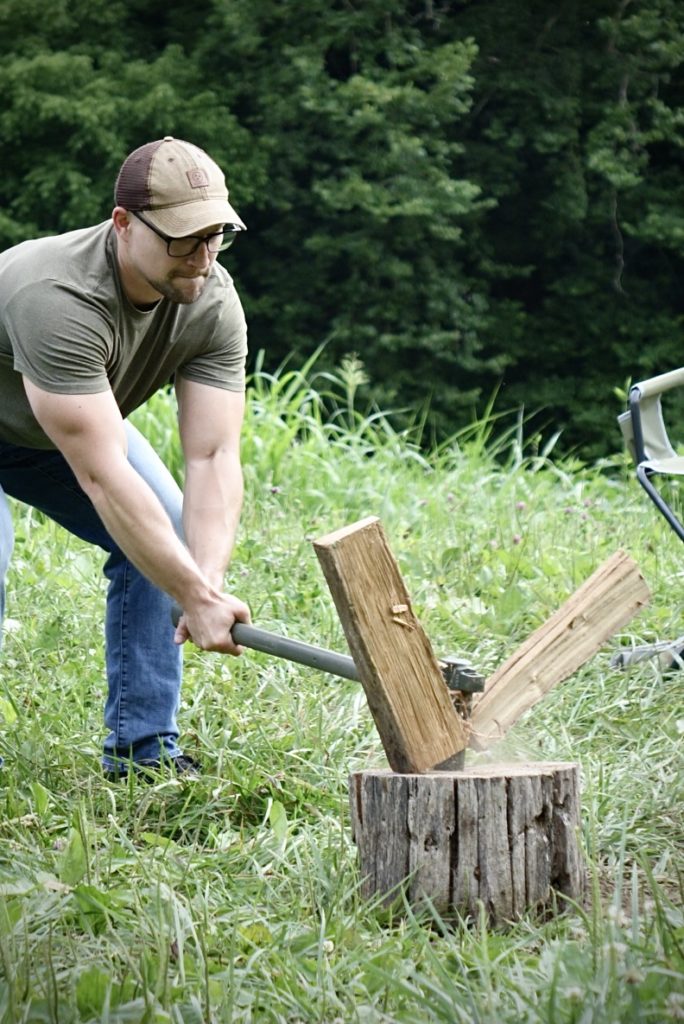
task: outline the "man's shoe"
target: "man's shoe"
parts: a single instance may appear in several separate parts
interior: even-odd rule
[[[165,774],[167,770],[178,776],[189,777],[199,777],[201,773],[201,767],[199,763],[189,756],[181,754],[175,757],[166,757],[162,759],[148,759],[134,762],[123,763],[115,769],[105,768],[104,773],[105,779],[110,782],[124,781],[128,775],[129,766],[131,766],[135,776],[147,782],[156,782],[159,775]]]

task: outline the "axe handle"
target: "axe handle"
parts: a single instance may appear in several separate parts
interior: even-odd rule
[[[333,674],[337,676],[359,682],[360,678],[352,657],[284,637],[242,622],[234,622],[231,633],[234,642],[239,645]],[[174,605],[172,612],[173,621],[176,626],[182,613],[178,606]]]

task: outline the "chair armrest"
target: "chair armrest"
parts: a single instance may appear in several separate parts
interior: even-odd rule
[[[663,418],[660,396],[678,386],[684,385],[684,368],[680,368],[637,383],[631,387],[628,398],[631,430],[622,422],[623,433],[627,438],[631,432],[631,450],[637,464],[656,459],[660,460],[675,457],[675,452],[671,444]]]
[[[684,367],[682,367],[634,384],[630,390],[630,399],[633,392],[638,392],[638,399],[650,398],[664,393],[675,387],[684,385]]]

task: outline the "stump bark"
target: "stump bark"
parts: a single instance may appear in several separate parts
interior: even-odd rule
[[[463,916],[476,916],[481,905],[493,925],[512,921],[529,911],[543,912],[559,898],[580,899],[584,888],[584,874],[579,849],[580,798],[578,765],[573,763],[542,763],[519,765],[475,766],[459,771],[422,774],[402,774],[380,770],[351,774],[349,784],[353,835],[358,849],[363,895],[368,898],[378,895],[388,905],[403,886],[412,907],[427,898],[441,914],[454,910]]]

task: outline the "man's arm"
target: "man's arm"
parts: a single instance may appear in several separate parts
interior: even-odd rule
[[[176,535],[166,513],[151,489],[127,461],[125,433],[120,413],[111,391],[86,395],[65,395],[46,392],[24,378],[24,386],[36,419],[67,460],[81,486],[92,502],[109,533],[126,555],[148,579],[173,597],[184,608],[187,633],[200,648],[238,654],[241,650],[233,643],[230,630],[235,621],[250,621],[247,605],[230,595],[221,593]]]
[[[245,405],[244,394],[178,378],[176,384],[179,409],[179,429],[185,464],[183,523],[186,540],[190,551],[198,565],[217,589],[222,589],[224,574],[230,560],[242,506],[243,484],[240,456],[240,437]]]

